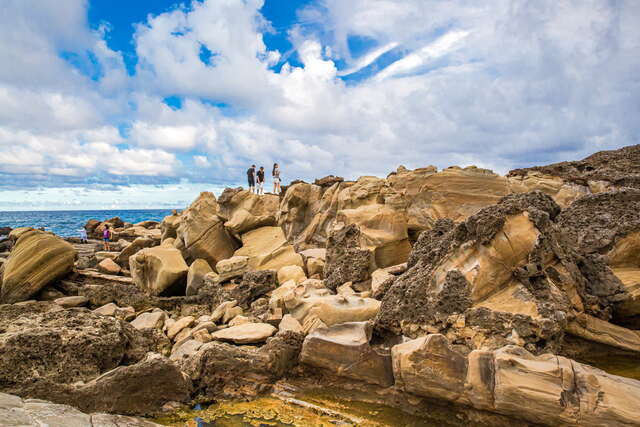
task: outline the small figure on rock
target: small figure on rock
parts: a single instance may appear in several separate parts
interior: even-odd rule
[[[111,230],[110,229],[109,224],[105,224],[105,228],[103,232],[103,236],[104,248],[105,251],[110,251],[110,247],[109,243],[112,236]]]
[[[257,191],[259,195],[264,195],[264,186],[265,176],[264,167],[261,166],[258,172],[257,173]]]
[[[248,183],[249,189],[251,193],[255,193],[255,170],[256,166],[252,165],[247,171]]]
[[[80,238],[80,243],[88,243],[88,238],[86,229],[84,227],[79,230]]]
[[[280,184],[281,183],[280,176],[280,171],[278,163],[274,163],[273,170],[272,169],[273,185],[273,192],[276,194],[280,194],[281,189]]]

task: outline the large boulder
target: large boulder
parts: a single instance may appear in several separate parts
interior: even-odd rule
[[[215,196],[209,192],[203,192],[182,214],[176,233],[176,241],[175,246],[181,250],[185,259],[189,262],[199,259],[205,259],[212,268],[221,260],[231,257],[238,246],[237,242],[225,229],[223,219],[217,215],[219,208]]]
[[[13,303],[26,300],[37,293],[45,286],[63,277],[72,271],[74,264],[76,253],[72,245],[53,235],[43,232],[32,230],[21,234],[17,240],[14,248],[9,258],[5,264],[0,295],[0,301],[7,303]]]
[[[153,247],[157,244],[156,240],[146,237],[138,237],[129,244],[118,254],[114,260],[117,264],[124,268],[129,268],[129,261],[130,257],[145,248]]]
[[[435,334],[426,336],[394,346],[392,350],[393,369],[397,388],[419,396],[440,399],[486,411],[495,412],[539,425],[635,425],[640,417],[640,381],[611,375],[599,370],[563,357],[550,354],[535,356],[520,347],[508,346],[493,351],[475,350],[466,355],[453,348],[444,336]]]
[[[269,390],[274,383],[288,373],[297,363],[303,337],[299,334],[287,332],[278,334],[268,339],[267,343],[259,348],[251,346],[238,346],[214,341],[201,346],[195,355],[182,362],[182,370],[189,375],[193,383],[196,399],[254,397]]]
[[[130,269],[132,278],[135,284],[140,288],[144,290],[150,295],[163,295],[180,294],[184,295],[188,271],[188,267],[180,251],[174,248],[162,247],[145,248],[130,257]]]
[[[328,288],[334,290],[338,287],[348,282],[356,283],[365,281],[370,278],[370,273],[373,269],[374,263],[373,255],[369,249],[362,248],[360,244],[360,231],[357,225],[351,224],[339,230],[334,231],[330,236],[327,247],[324,269],[325,282]]]
[[[87,382],[120,365],[139,361],[149,351],[153,351],[155,344],[124,321],[94,313],[84,309],[65,309],[53,303],[42,302],[24,304],[0,305],[0,384],[3,391],[26,397],[49,399],[59,402],[56,386],[73,384],[79,382]]]
[[[470,348],[496,348],[509,344],[522,345],[535,352],[559,350],[569,319],[583,312],[608,321],[612,297],[620,291],[596,292],[585,273],[584,257],[572,249],[574,243],[561,233],[557,223],[559,208],[552,198],[540,192],[509,195],[496,205],[486,208],[454,227],[450,221],[439,221],[433,230],[422,233],[409,260],[409,270],[396,278],[384,295],[381,309],[376,320],[377,331],[416,337],[428,332],[439,332],[453,335]],[[606,266],[594,263],[589,267],[606,274]]]
[[[277,227],[262,227],[248,232],[242,235],[242,247],[235,252],[235,256],[248,256],[248,264],[251,269],[262,270],[277,270],[285,266],[296,265],[303,268],[304,264],[301,256],[295,252],[294,247],[288,243],[281,228]]]
[[[173,211],[172,214],[165,217],[160,224],[161,235],[161,239],[163,242],[168,239],[173,239],[177,238],[177,230],[179,225],[182,218],[176,211]]]
[[[218,200],[219,210],[219,216],[225,220],[224,226],[235,236],[238,238],[243,234],[254,229],[265,226],[272,226],[276,225],[276,217],[279,207],[279,196],[270,194],[262,195],[262,196],[240,188],[233,189],[227,188],[220,196]]]
[[[211,267],[207,261],[200,259],[196,259],[189,267],[187,278],[186,295],[189,296],[193,295],[197,295],[199,290],[204,284],[205,276],[213,271]]]
[[[301,363],[328,371],[337,375],[386,387],[393,385],[394,381],[392,369],[390,351],[381,349],[375,349],[370,345],[372,326],[369,322],[352,322],[338,324],[331,327],[324,327],[316,329],[308,335],[305,339],[300,356]]]

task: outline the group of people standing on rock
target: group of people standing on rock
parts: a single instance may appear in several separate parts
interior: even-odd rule
[[[253,193],[260,195],[264,195],[265,173],[264,167],[262,166],[256,171],[256,165],[252,165],[247,171],[249,190]],[[273,187],[273,193],[279,194],[281,190],[281,186],[280,171],[278,163],[274,163],[272,171]]]

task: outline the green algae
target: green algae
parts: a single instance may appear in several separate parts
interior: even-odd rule
[[[640,358],[636,356],[616,355],[584,355],[576,359],[578,361],[595,367],[611,374],[625,377],[640,380]]]
[[[337,399],[326,394],[318,394],[311,396],[305,394],[304,400],[294,398],[262,397],[246,402],[221,402],[214,404],[203,410],[181,410],[153,421],[168,426],[197,426],[195,418],[199,417],[202,421],[218,426],[239,427],[268,426],[278,427],[299,426],[303,427],[367,426],[376,427],[400,425],[410,427],[443,425],[433,424],[422,418],[410,415],[393,408],[365,402]]]

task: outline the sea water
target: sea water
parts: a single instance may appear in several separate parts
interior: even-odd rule
[[[166,216],[171,214],[172,210],[162,209],[155,210],[85,210],[63,211],[22,211],[0,212],[0,227],[9,227],[14,228],[27,226],[37,228],[44,227],[45,231],[50,231],[60,236],[66,237],[79,236],[79,229],[83,227],[89,219],[96,219],[101,221],[115,217],[120,217],[124,222],[135,223],[147,220],[161,221]]]

